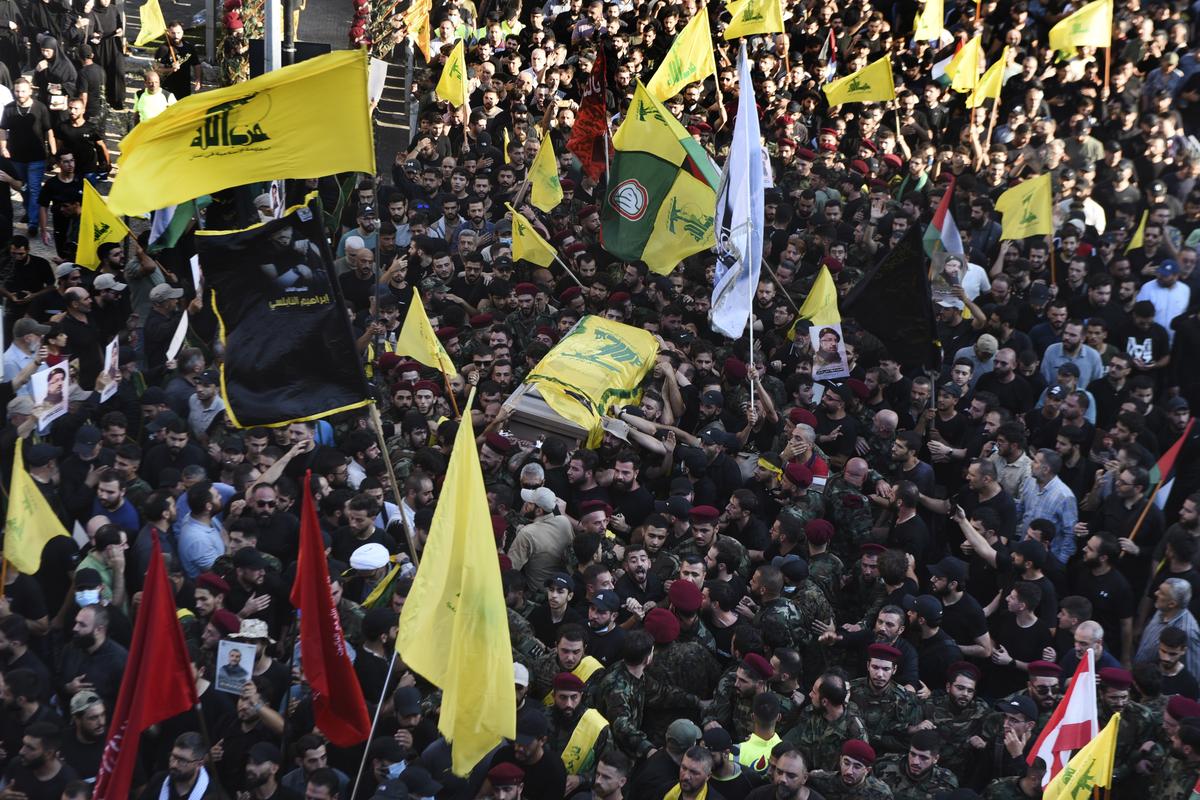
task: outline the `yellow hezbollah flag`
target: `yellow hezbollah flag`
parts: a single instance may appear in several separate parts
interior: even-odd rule
[[[647,84],[647,89],[658,101],[664,101],[676,95],[688,84],[699,81],[716,72],[714,54],[706,6],[701,6],[700,11],[677,36],[662,63]]]
[[[822,88],[831,107],[850,102],[870,102],[892,100],[895,96],[891,62],[888,54],[854,73],[826,84]]]
[[[1002,214],[1002,230],[1001,239],[1020,239],[1037,235],[1045,235],[1052,232],[1052,191],[1050,173],[1027,180],[1004,192],[997,200],[995,206]]]
[[[944,30],[944,0],[926,0],[917,17],[913,39],[920,41],[938,40]]]
[[[548,132],[543,138],[537,155],[530,166],[529,177],[531,188],[531,200],[533,205],[547,214],[563,201],[563,192],[560,184],[557,161]]]
[[[109,208],[118,215],[138,215],[177,204],[233,186],[289,178],[303,178],[347,172],[375,173],[374,147],[367,95],[367,56],[360,51],[347,50],[326,54],[234,85],[187,97],[152,119],[139,124],[120,142],[120,170],[108,198]],[[320,98],[320,114],[313,114],[313,98]]]
[[[945,74],[951,77],[951,87],[954,91],[965,93],[974,89],[979,79],[979,66],[983,59],[980,36],[976,35],[958,50],[945,69]]]
[[[1144,235],[1145,229],[1148,219],[1148,210],[1144,210],[1137,228],[1131,238],[1125,251],[1126,254],[1144,246]]]
[[[1051,50],[1070,51],[1079,46],[1110,47],[1113,27],[1113,0],[1097,0],[1082,7],[1053,26],[1049,32],[1049,42]]]
[[[836,285],[827,266],[822,266],[815,281],[799,311],[798,319],[788,332],[788,339],[794,341],[796,337],[796,326],[800,320],[809,320],[813,326],[822,327],[840,323],[841,319],[837,304],[838,296]]]
[[[141,29],[133,45],[140,47],[166,34],[166,23],[158,0],[148,0],[140,11],[140,21]]]
[[[463,777],[502,739],[515,737],[515,695],[512,677],[512,655],[499,564],[471,417],[468,413],[460,422],[444,484],[444,496],[453,501],[439,503],[431,523],[428,540],[401,616],[396,648],[406,665],[443,691],[438,729],[452,745],[452,771]],[[474,388],[465,408],[472,406]]]
[[[437,97],[450,103],[456,108],[468,104],[469,92],[463,42],[461,38],[456,44],[446,62],[435,89]]]
[[[395,346],[395,353],[406,355],[427,366],[438,369],[447,375],[452,376],[458,372],[433,330],[418,291],[414,289],[413,298]]]
[[[98,268],[100,261],[97,248],[102,244],[121,242],[130,232],[124,223],[110,211],[103,199],[90,182],[84,180],[83,185],[83,199],[79,225],[78,243],[74,262],[90,269]]]
[[[731,16],[731,20],[724,32],[724,39],[728,40],[747,36],[774,33],[782,33],[784,29],[782,10],[780,0],[731,0],[727,4],[727,9]]]
[[[1121,714],[1115,713],[1101,732],[1072,756],[1067,764],[1043,789],[1043,800],[1056,800],[1060,798],[1089,798],[1093,796],[1093,788],[1109,788],[1112,783],[1116,747]]]
[[[589,432],[588,447],[598,446],[603,434],[601,419],[612,408],[636,401],[640,396],[641,382],[654,364],[658,348],[654,336],[647,331],[592,315],[583,317],[571,330],[534,368],[526,378],[526,383],[533,384],[551,409]]]
[[[23,574],[31,575],[39,571],[42,552],[47,542],[54,537],[69,535],[50,507],[47,501],[25,469],[23,458],[23,440],[18,437],[13,462],[4,540],[4,557]]]
[[[422,53],[427,63],[430,61],[430,48],[431,32],[430,15],[432,8],[432,0],[413,0],[408,9],[401,15],[408,33],[409,38],[414,41]]]
[[[979,80],[967,99],[966,104],[968,108],[975,108],[981,105],[988,99],[999,100],[1003,83],[1008,51],[1008,47],[1006,46],[995,63],[990,66]]]
[[[544,268],[549,266],[555,259],[556,254],[554,248],[539,235],[533,225],[519,212],[510,204],[505,203],[512,215],[512,256],[514,261],[525,260]]]
[[[504,162],[506,164],[511,164],[511,157],[509,153],[510,137],[508,129],[505,127],[502,131],[502,138]]]

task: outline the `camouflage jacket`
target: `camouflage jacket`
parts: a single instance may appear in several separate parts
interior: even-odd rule
[[[989,783],[982,793],[983,800],[1035,800],[1042,796],[1040,789],[1036,795],[1031,796],[1026,794],[1020,787],[1021,777],[1013,776],[998,779]]]
[[[863,583],[857,560],[850,571],[850,580],[838,595],[838,622],[845,624],[862,622],[869,615],[873,617],[873,610],[879,608],[886,593],[882,582],[877,579],[870,583]],[[867,620],[870,624],[874,620]]]
[[[869,741],[866,727],[851,706],[847,708],[840,717],[832,722],[827,720],[810,705],[802,710],[798,724],[782,736],[784,740],[799,747],[804,754],[807,764],[815,769],[837,770],[842,746],[848,739],[859,739]]]
[[[892,793],[888,786],[877,778],[868,774],[862,783],[857,786],[852,787],[845,784],[837,770],[819,770],[809,773],[807,785],[819,792],[826,800],[891,800]]]
[[[1157,800],[1189,800],[1192,790],[1200,778],[1200,764],[1194,763],[1189,764],[1174,756],[1167,758],[1161,768],[1155,772],[1153,787],[1149,795]]]
[[[829,550],[847,562],[857,557],[860,546],[870,540],[870,532],[874,522],[875,510],[865,494],[838,476],[830,480],[824,493],[825,515],[834,525],[835,534],[829,545]]]
[[[822,493],[810,487],[805,493],[782,508],[779,512],[779,516],[788,515],[798,520],[802,526],[815,519],[821,518],[824,510]]]
[[[744,545],[733,538],[723,534],[717,534],[713,542],[724,541],[731,543],[736,549],[739,555],[737,574],[744,579],[748,579],[750,575],[750,561],[748,552]],[[681,561],[685,556],[696,555],[702,558],[706,557],[709,547],[701,548],[690,535],[674,547],[669,553]]]
[[[697,641],[676,641],[668,644],[655,646],[653,659],[648,669],[648,673],[666,684],[677,687],[688,693],[701,697],[709,697],[714,686],[721,676],[721,668],[714,655]]]
[[[697,618],[696,627],[691,629],[685,629],[681,627],[681,630],[677,642],[696,642],[700,644],[713,655],[719,657],[716,640],[712,632],[708,630],[704,623]]]
[[[895,800],[930,800],[938,794],[958,788],[958,780],[950,770],[940,765],[935,765],[919,778],[912,778],[907,768],[907,754],[891,754],[878,759],[873,768],[875,776],[889,787]]]
[[[1054,707],[1047,709],[1040,705],[1036,697],[1032,697],[1027,690],[1022,690],[1003,697],[1001,702],[1006,702],[1024,696],[1033,699],[1038,709],[1039,715],[1032,734],[1034,738],[1038,737],[1053,714]],[[1004,716],[1003,712],[990,711],[985,719],[982,736],[986,739],[1003,738],[1003,728]]]
[[[643,717],[646,707],[670,706],[694,713],[700,709],[699,699],[674,687],[666,685],[649,675],[638,677],[631,673],[622,661],[607,670],[601,679],[590,681],[586,695],[588,703],[609,721],[611,733],[616,746],[632,759],[641,758],[655,745],[642,730]]]
[[[535,636],[532,627],[526,618],[518,611],[508,608],[507,613],[511,641],[513,652],[525,658],[519,659],[528,666],[532,664],[546,652],[546,648]]]
[[[680,562],[678,558],[666,550],[662,550],[653,557],[651,563],[650,572],[664,582],[675,578],[678,572]]]
[[[730,668],[720,677],[709,708],[703,719],[703,725],[713,721],[719,723],[731,736],[736,741],[745,741],[753,731],[752,709],[753,697],[741,697],[735,687],[737,666]]]
[[[769,601],[765,601],[754,616],[753,625],[761,631],[765,643],[773,649],[786,648],[800,649],[807,645],[811,638],[811,626],[805,626],[800,605],[785,597],[780,597]]]
[[[927,699],[921,706],[921,719],[933,723],[942,740],[941,764],[956,774],[964,774],[974,751],[966,742],[973,736],[982,735],[984,721],[990,712],[988,705],[984,700],[976,699],[964,709],[958,707],[947,693]]]
[[[809,569],[810,579],[818,585],[824,593],[832,606],[841,587],[841,582],[845,569],[844,562],[837,556],[828,552],[815,554],[809,558]]]
[[[908,728],[921,720],[914,695],[892,682],[880,692],[876,692],[870,685],[868,677],[854,679],[850,683],[851,702],[856,706],[860,717],[871,735],[877,754],[907,752]]]
[[[1144,742],[1157,740],[1162,718],[1155,719],[1147,708],[1139,703],[1130,701],[1121,714],[1114,764],[1113,781],[1121,781],[1136,774],[1135,765],[1141,758],[1138,751]],[[1100,703],[1098,723],[1101,731],[1113,714]]]

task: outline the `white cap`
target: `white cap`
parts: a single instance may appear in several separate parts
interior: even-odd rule
[[[549,513],[555,509],[557,502],[557,498],[553,491],[548,488],[543,486],[535,489],[521,489],[521,499],[525,502],[533,503],[544,511]]]
[[[381,568],[387,565],[390,557],[388,551],[381,543],[369,543],[359,547],[351,554],[350,561],[351,568],[359,570],[373,570]]]
[[[522,663],[514,662],[513,665],[514,679],[514,683],[524,687],[528,687],[530,683],[530,677],[529,670]]]

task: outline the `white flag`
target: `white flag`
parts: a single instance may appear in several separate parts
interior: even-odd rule
[[[715,331],[735,340],[741,336],[750,317],[753,297],[759,280],[763,247],[764,217],[763,154],[758,115],[746,46],[743,39],[739,61],[739,102],[732,144],[718,190],[716,208],[717,253],[718,257],[712,301],[711,325]]]

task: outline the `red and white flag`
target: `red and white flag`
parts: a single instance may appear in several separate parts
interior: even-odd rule
[[[1043,778],[1043,789],[1066,766],[1073,752],[1078,750],[1098,735],[1097,685],[1093,651],[1089,648],[1077,667],[1067,692],[1059,703],[1026,760],[1031,764],[1035,758],[1040,758],[1047,764],[1048,768]]]

